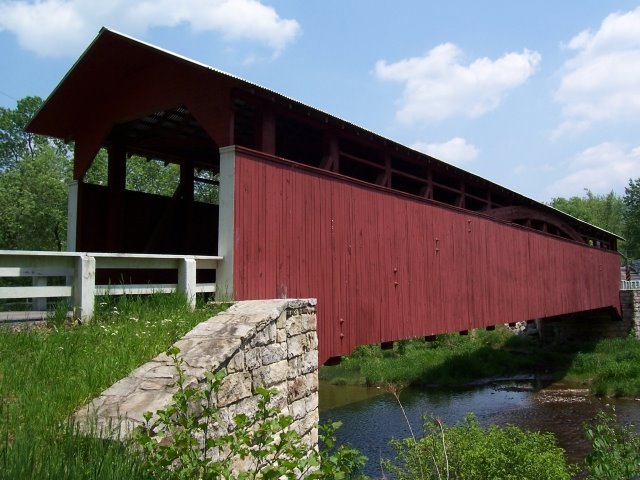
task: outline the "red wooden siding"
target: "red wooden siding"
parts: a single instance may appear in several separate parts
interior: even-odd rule
[[[604,307],[619,308],[619,264],[618,255],[490,219],[482,215],[451,208],[348,180],[337,175],[308,168],[239,147],[236,154],[235,185],[234,296],[238,299],[285,297],[316,297],[318,301],[318,331],[321,363],[333,356],[346,355],[357,345],[456,331]]]

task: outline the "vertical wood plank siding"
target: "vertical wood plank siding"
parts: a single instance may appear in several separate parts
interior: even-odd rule
[[[238,300],[277,297],[318,297],[318,328],[320,361],[350,353],[354,346],[457,331],[605,307],[619,308],[619,262],[617,253],[596,249],[490,219],[482,215],[446,207],[351,181],[337,175],[306,168],[259,153],[238,148],[236,155],[235,186],[235,236],[234,295]]]

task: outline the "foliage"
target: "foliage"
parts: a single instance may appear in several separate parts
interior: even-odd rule
[[[550,203],[551,206],[582,220],[611,232],[621,235],[625,233],[624,205],[623,198],[616,194],[612,191],[605,195],[594,194],[586,188],[584,197],[574,196],[568,199],[561,197],[553,198]]]
[[[636,478],[640,477],[640,435],[636,434],[633,425],[620,425],[616,420],[615,411],[600,411],[590,424],[585,424],[585,432],[587,439],[591,442],[592,450],[585,460],[585,464],[588,475],[588,480],[619,480]]]
[[[24,158],[34,158],[40,150],[46,147],[51,147],[60,157],[68,157],[70,152],[68,147],[60,141],[53,141],[41,136],[25,132],[24,129],[33,116],[41,106],[43,102],[41,98],[32,96],[23,98],[18,101],[15,109],[0,107],[0,173],[12,168]]]
[[[631,259],[640,258],[640,177],[634,180],[630,179],[628,185],[625,189],[624,202],[625,209],[624,214],[624,219],[626,227],[625,233],[627,241],[627,257]]]
[[[257,388],[259,398],[255,415],[238,414],[233,419],[233,427],[230,433],[220,422],[220,414],[214,403],[224,372],[207,372],[205,388],[187,385],[189,380],[182,366],[178,348],[174,347],[166,351],[174,360],[178,375],[173,401],[167,408],[157,411],[154,421],[150,412],[145,413],[146,424],[137,431],[136,440],[142,447],[145,468],[153,478],[164,479],[196,478],[201,479],[294,479],[351,478],[366,460],[356,450],[343,446],[323,459],[321,467],[321,455],[316,449],[310,449],[297,432],[292,428],[293,418],[280,412],[271,402],[271,396],[278,391],[274,389]],[[324,428],[322,441],[333,447],[335,424]],[[246,463],[242,471],[235,472],[234,459],[241,459]]]
[[[10,169],[0,173],[0,223],[3,227],[0,231],[0,249],[51,250],[63,250],[66,244],[67,184],[70,179],[69,164],[66,158],[60,156],[52,146],[44,145],[32,156],[25,156]]]
[[[69,148],[61,142],[48,140],[44,137],[24,132],[23,129],[42,103],[39,97],[26,97],[18,101],[15,109],[0,108],[0,223],[3,227],[0,231],[0,249],[35,249],[62,250],[66,242],[67,183],[70,178]]]
[[[470,413],[463,421],[451,427],[445,427],[439,419],[424,419],[424,435],[418,439],[393,440],[391,444],[397,455],[396,462],[384,461],[383,466],[396,480],[434,479],[468,480],[483,479],[520,480],[570,480],[577,471],[577,467],[566,462],[564,451],[558,447],[552,434],[535,432],[526,432],[514,426],[499,427],[494,425],[482,429],[474,415]]]
[[[165,294],[145,297],[108,297],[97,302],[95,323],[77,326],[64,326],[16,331],[0,328],[0,478],[15,479],[50,478],[62,479],[107,478],[142,478],[142,472],[118,443],[81,438],[63,421],[71,412],[140,365],[166,349],[196,325],[214,315],[222,306],[200,308],[190,313],[182,296]]]

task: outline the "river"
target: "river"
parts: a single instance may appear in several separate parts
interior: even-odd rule
[[[416,435],[422,432],[422,420],[423,415],[440,417],[447,426],[459,421],[469,412],[474,412],[481,424],[513,424],[527,430],[551,432],[555,434],[559,445],[566,450],[569,462],[581,462],[590,449],[583,433],[583,423],[593,418],[597,412],[609,406],[614,406],[620,422],[640,425],[640,399],[602,399],[589,396],[587,390],[560,384],[553,385],[540,389],[527,382],[484,386],[468,389],[444,390],[430,390],[407,388],[401,392],[400,399]],[[321,382],[320,389],[320,421],[340,420],[343,424],[336,434],[339,442],[348,443],[357,448],[369,458],[364,472],[375,478],[380,478],[380,458],[392,458],[392,452],[387,442],[393,438],[404,438],[410,436],[408,426],[394,396],[380,388],[355,386],[336,386]]]

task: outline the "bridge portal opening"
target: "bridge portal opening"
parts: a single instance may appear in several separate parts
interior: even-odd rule
[[[219,148],[183,105],[173,108],[155,112],[127,122],[114,125],[88,170],[78,184],[78,206],[74,249],[78,251],[138,253],[185,254],[217,255],[219,152]]]

